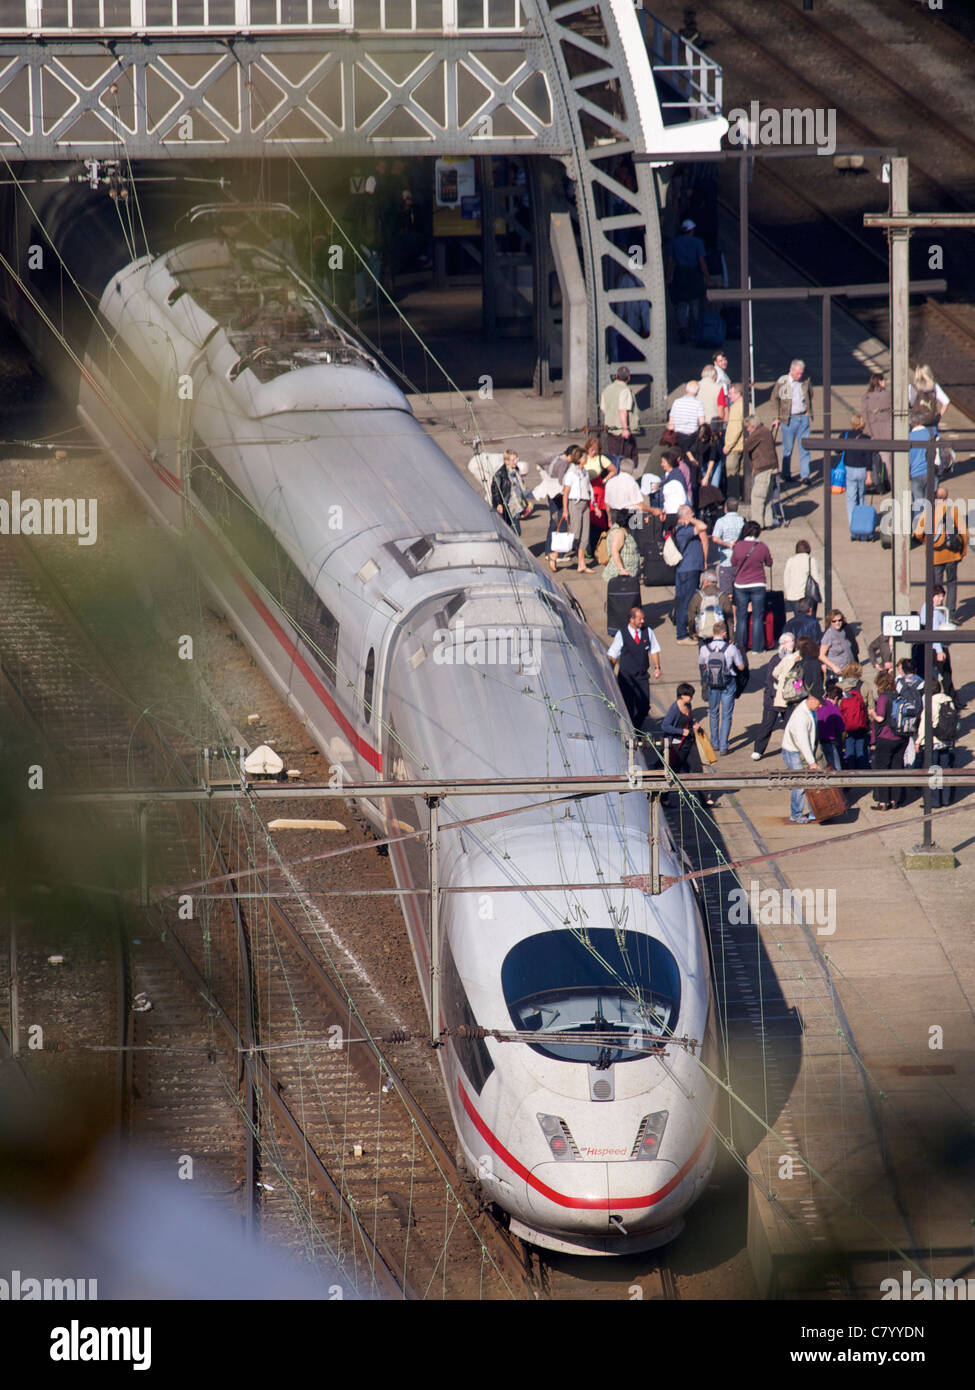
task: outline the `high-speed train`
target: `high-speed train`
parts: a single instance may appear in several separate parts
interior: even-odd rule
[[[299,274],[262,248],[217,231],[109,269],[90,321],[77,410],[159,522],[192,538],[203,576],[269,678],[347,780],[438,780],[617,773],[626,766],[627,719],[605,654],[565,596],[417,422],[404,395]],[[649,826],[646,796],[634,791],[546,805],[440,833],[440,959],[430,959],[427,848],[421,836],[393,843],[391,857],[420,983],[430,1010],[432,970],[438,970],[442,1070],[462,1153],[487,1194],[526,1241],[561,1250],[599,1255],[649,1249],[673,1239],[708,1178],[715,1158],[715,1088],[701,1062],[716,1070],[715,1022],[707,946],[695,894],[685,882],[655,897],[620,888],[532,889],[532,885],[607,883],[647,871]],[[383,836],[425,829],[428,811],[421,797],[364,799],[363,811]],[[526,799],[498,794],[445,797],[441,822],[488,816]],[[660,872],[682,872],[676,848],[665,835]],[[480,1030],[521,1035],[500,1042]]]

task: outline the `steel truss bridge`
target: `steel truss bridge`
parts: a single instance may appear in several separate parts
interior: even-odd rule
[[[652,390],[639,399],[659,417],[666,391],[666,317],[660,227],[664,182],[656,167],[624,159],[635,153],[716,150],[728,123],[721,115],[721,69],[630,0],[212,0],[0,0],[0,153],[11,163],[127,158],[131,160],[255,156],[547,156],[564,166],[583,302],[586,370],[582,391],[591,420],[600,389],[621,358]],[[540,344],[558,331],[545,290],[554,267],[547,218],[552,182],[543,182],[543,158],[526,159],[533,220],[535,329]],[[558,268],[565,300],[572,274],[561,255]]]

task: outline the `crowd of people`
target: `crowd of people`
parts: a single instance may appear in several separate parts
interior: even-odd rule
[[[813,422],[814,392],[803,362],[796,359],[772,387],[770,403],[776,415],[771,428],[745,413],[741,386],[729,380],[726,355],[719,350],[675,398],[668,421],[640,471],[641,424],[628,370],[621,366],[601,397],[603,428],[540,466],[541,483],[529,493],[526,467],[510,449],[489,482],[492,504],[517,532],[536,504],[549,506],[547,561],[553,574],[564,562],[580,573],[603,570],[609,652],[633,727],[648,731],[651,680],[662,676],[660,644],[644,613],[641,584],[673,583],[672,617],[678,645],[696,646],[710,742],[718,758],[729,753],[736,702],[750,681],[749,659],[771,654],[763,672],[763,717],[746,734],[755,762],[764,758],[777,727],[782,729],[781,757],[788,769],[901,769],[921,759],[930,736],[932,765],[952,768],[959,710],[947,642],[931,644],[931,735],[924,724],[922,645],[894,666],[890,640],[877,637],[861,660],[858,639],[842,610],[829,611],[821,628],[817,614],[823,599],[823,573],[808,541],[798,540],[775,589],[772,585],[773,558],[761,532],[781,523],[774,513],[780,485],[792,483],[792,456],[798,452],[799,486],[811,482],[812,465],[805,443]],[[968,551],[965,520],[939,484],[932,516],[935,574],[933,626],[951,629],[956,614],[958,565]],[[660,726],[675,772],[701,770],[693,685],[683,681]],[[928,443],[948,402],[927,366],[917,368],[912,389],[912,433],[924,462],[921,496],[930,466]],[[890,455],[849,450],[845,461],[848,516],[862,503],[868,489],[879,492],[890,485]],[[885,379],[877,373],[871,379],[848,432],[851,437],[884,438],[889,431],[890,399]],[[793,793],[790,819],[799,825],[814,819],[803,791]],[[873,801],[878,811],[902,804],[904,790],[889,789]],[[949,804],[950,788],[935,789],[934,805]],[[926,518],[922,511],[914,535],[923,542]]]

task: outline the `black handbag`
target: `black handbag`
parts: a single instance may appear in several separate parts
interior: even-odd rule
[[[804,598],[810,601],[815,605],[822,602],[822,595],[820,587],[811,572],[811,556],[809,562],[809,571],[804,591]]]

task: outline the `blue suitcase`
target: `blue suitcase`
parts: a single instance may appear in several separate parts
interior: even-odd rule
[[[878,512],[872,505],[860,504],[853,508],[850,521],[851,538],[855,541],[870,541],[875,538],[878,521]]]

